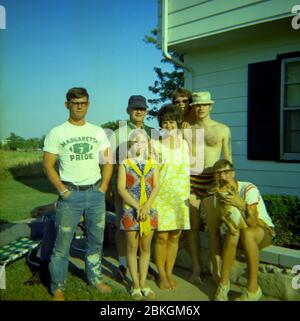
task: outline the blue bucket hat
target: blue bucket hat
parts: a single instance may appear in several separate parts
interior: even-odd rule
[[[131,95],[128,101],[128,107],[126,108],[130,109],[141,108],[147,109],[148,107],[146,102],[146,98],[144,96],[138,95]]]

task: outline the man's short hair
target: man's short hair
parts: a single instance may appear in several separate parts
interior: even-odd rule
[[[170,121],[168,120],[176,121],[178,128],[180,128],[182,123],[183,117],[182,110],[177,105],[171,104],[166,104],[161,107],[157,114],[159,125],[161,128],[162,126],[162,122],[165,121]]]
[[[69,89],[66,95],[67,101],[69,101],[73,99],[78,98],[87,97],[87,99],[89,99],[89,95],[86,89],[81,87],[74,87],[70,89]]]
[[[174,103],[177,97],[187,97],[189,101],[189,103],[191,103],[192,95],[191,91],[188,90],[184,88],[179,88],[175,90],[172,94],[172,99],[173,103]]]
[[[234,170],[233,164],[229,161],[224,159],[220,159],[222,160],[219,160],[215,163],[213,167],[213,171],[218,171],[216,170],[222,169],[228,167],[232,170]]]

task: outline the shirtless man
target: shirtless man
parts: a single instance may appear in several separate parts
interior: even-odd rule
[[[190,219],[191,221],[191,229],[188,234],[191,256],[192,257],[193,271],[189,281],[194,283],[201,282],[200,277],[200,242],[199,231],[200,223],[199,206],[202,201],[206,215],[206,220],[209,232],[210,246],[212,265],[212,272],[214,281],[218,284],[220,276],[220,267],[221,243],[219,231],[220,220],[218,210],[214,205],[213,196],[210,196],[207,189],[213,181],[213,175],[212,168],[216,161],[220,159],[223,152],[223,158],[232,162],[231,145],[231,136],[229,127],[224,124],[215,121],[211,119],[210,114],[212,107],[213,101],[209,92],[197,92],[192,94],[192,101],[191,105],[195,116],[195,123],[191,128],[199,128],[204,130],[204,169],[201,174],[191,175]],[[193,139],[193,148],[197,148],[197,141]]]

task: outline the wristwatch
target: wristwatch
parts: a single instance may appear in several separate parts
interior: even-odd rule
[[[63,195],[70,190],[66,189],[61,192],[59,192],[60,197],[61,196],[65,196]]]

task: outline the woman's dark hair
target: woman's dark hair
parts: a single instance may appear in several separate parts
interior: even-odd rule
[[[173,120],[171,121],[176,121],[178,128],[181,128],[182,120],[183,120],[183,116],[181,108],[176,105],[172,104],[165,104],[167,105],[163,105],[159,110],[157,114],[159,125],[161,128],[162,126],[162,122],[164,121]]]

